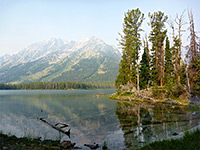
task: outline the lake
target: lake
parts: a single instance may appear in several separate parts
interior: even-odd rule
[[[67,129],[71,128],[70,140],[76,143],[77,146],[88,149],[82,145],[90,143],[91,144],[95,142],[101,145],[106,141],[109,149],[135,149],[148,143],[160,139],[166,139],[196,126],[200,124],[200,111],[198,107],[179,107],[163,105],[156,105],[122,102],[113,101],[108,99],[106,95],[98,95],[98,93],[112,94],[116,91],[110,89],[104,90],[47,90],[49,91],[41,90],[18,90],[0,91],[0,131],[8,134],[15,135],[18,137],[24,136],[33,137],[41,137],[44,139],[56,139],[69,140],[68,136],[61,134],[50,126],[39,120],[39,118],[43,118],[51,124],[55,124],[59,122],[64,122],[70,125]]]

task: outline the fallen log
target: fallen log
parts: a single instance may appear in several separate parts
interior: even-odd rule
[[[43,122],[50,126],[54,129],[66,135],[70,138],[70,129],[68,131],[65,131],[61,127],[57,127],[58,124],[61,124],[59,123],[54,125],[48,122],[44,119],[43,118],[39,118]],[[65,124],[66,126],[67,124]],[[61,123],[62,124],[62,123]],[[64,127],[63,128],[64,128]]]
[[[64,123],[56,123],[55,126],[61,125],[60,126],[60,128],[65,128],[69,126],[68,124]]]

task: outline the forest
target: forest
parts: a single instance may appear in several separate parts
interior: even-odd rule
[[[83,83],[68,81],[66,82],[38,82],[30,83],[12,84],[0,84],[0,90],[39,90],[37,89],[46,90],[59,90],[76,89],[89,89],[106,88],[111,88],[108,84],[107,86],[105,85],[95,84]]]
[[[188,10],[188,23],[186,23],[185,18],[185,11],[180,15],[177,14],[174,19],[170,19],[164,12],[158,11],[153,13],[149,13],[148,15],[150,31],[145,37],[141,38],[141,34],[144,30],[142,28],[142,24],[145,19],[144,15],[139,8],[131,10],[125,13],[123,25],[123,32],[120,36],[119,42],[121,46],[122,50],[122,57],[121,61],[119,65],[119,73],[115,81],[115,84],[118,94],[122,93],[122,89],[128,91],[135,89],[136,93],[144,89],[157,87],[157,89],[161,89],[165,91],[167,97],[177,97],[186,90],[191,94],[200,96],[200,40],[195,30],[195,26],[193,18],[193,12]],[[186,46],[183,45],[182,35],[188,33],[188,38],[189,44]],[[143,49],[143,54],[140,60],[140,54]],[[187,51],[185,56],[182,55],[183,51]]]

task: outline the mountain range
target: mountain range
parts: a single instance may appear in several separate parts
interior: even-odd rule
[[[96,37],[92,37],[77,41],[70,41],[70,42],[60,39],[53,38],[40,42],[31,45],[19,52],[15,54],[10,55],[8,54],[0,57],[0,83],[25,83],[46,81],[51,82],[60,82],[71,81],[93,83],[106,83],[113,84],[118,71],[118,66],[120,59],[121,55],[120,51],[116,48],[112,46],[107,44],[102,40]]]

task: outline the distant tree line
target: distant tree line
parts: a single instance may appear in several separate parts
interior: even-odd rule
[[[37,82],[31,83],[13,84],[0,84],[0,90],[38,90],[36,89],[41,90],[39,89],[46,90],[59,90],[76,89],[90,89],[107,88],[112,88],[112,85],[103,85],[99,84],[81,83],[69,81],[65,82]]]
[[[120,88],[125,85],[138,90],[147,88],[151,86],[156,86],[165,87],[171,90],[173,86],[187,87],[188,91],[197,95],[200,95],[200,42],[194,29],[194,25],[193,16],[192,12],[188,12],[189,20],[189,24],[190,34],[188,38],[190,42],[186,48],[187,52],[185,59],[183,61],[182,54],[182,32],[185,31],[181,28],[186,24],[184,21],[184,11],[179,17],[178,14],[174,20],[169,20],[167,15],[160,11],[148,14],[149,20],[149,25],[151,29],[149,35],[142,39],[140,33],[144,30],[142,30],[141,26],[144,20],[144,14],[138,9],[129,10],[126,14],[125,12],[123,27],[123,34],[120,34],[121,38],[119,41],[122,48],[122,57],[121,61],[119,65],[119,73],[115,81],[115,85],[118,91],[120,91]],[[167,31],[166,27],[167,23],[172,30],[171,42],[167,35]],[[139,59],[139,54],[141,51],[143,48],[142,60]]]

